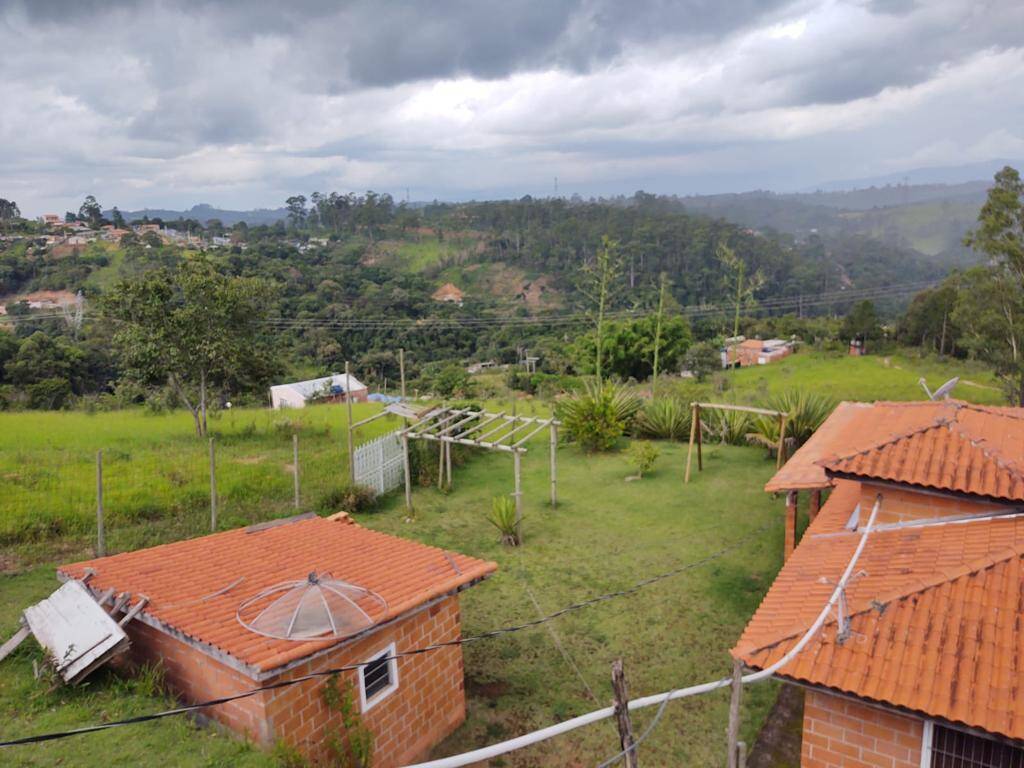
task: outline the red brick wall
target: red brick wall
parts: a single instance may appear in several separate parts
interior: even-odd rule
[[[465,718],[462,653],[460,646],[455,646],[419,655],[398,659],[398,688],[364,714],[364,722],[374,735],[374,768],[386,768],[414,761],[455,729]],[[291,679],[314,671],[366,661],[393,642],[399,652],[457,638],[460,634],[459,598],[452,596],[419,613],[346,647],[307,662],[275,679]],[[267,719],[274,738],[281,738],[313,758],[323,757],[326,740],[339,732],[341,717],[325,707],[322,699],[323,681],[311,681],[268,693]],[[358,707],[358,680],[356,671],[343,676],[352,683],[353,696]]]
[[[168,687],[184,701],[208,700],[317,671],[366,661],[393,642],[399,652],[460,637],[459,597],[450,596],[430,607],[348,645],[301,664],[278,677],[260,683],[164,633],[135,621],[128,627],[136,663],[162,662]],[[398,688],[369,709],[362,720],[374,735],[373,768],[387,768],[416,760],[459,726],[465,717],[462,647],[457,646],[398,659]],[[322,696],[326,678],[304,682],[208,709],[206,715],[268,747],[280,738],[314,759],[324,757],[327,738],[340,732],[341,716],[325,707]],[[354,701],[359,709],[358,672],[345,673],[342,678],[351,681]]]
[[[809,689],[805,698],[801,767],[807,768],[920,768],[923,720],[860,703],[855,700]]]
[[[130,636],[132,660],[138,664],[151,664],[161,662],[167,685],[176,696],[185,702],[197,702],[226,696],[259,687],[258,682],[163,632],[152,628],[138,621],[132,621],[126,628]],[[264,716],[263,693],[248,698],[230,702],[203,710],[200,714],[214,719],[260,743],[273,743]]]
[[[1005,508],[991,502],[920,492],[910,488],[899,488],[874,485],[864,482],[861,491],[861,524],[865,524],[873,506],[878,493],[882,493],[883,499],[876,522],[879,524],[897,522],[904,520],[927,519],[951,515],[980,514]]]

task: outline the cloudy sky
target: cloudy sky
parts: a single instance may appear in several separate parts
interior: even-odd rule
[[[0,0],[0,197],[14,198],[27,215],[76,207],[86,193],[125,209],[187,206],[200,201],[231,208],[275,207],[294,192],[379,190],[416,200],[550,195],[557,175],[560,194],[678,193],[805,188],[822,182],[1024,155],[1024,4],[1018,0],[677,0],[422,0],[266,0]]]

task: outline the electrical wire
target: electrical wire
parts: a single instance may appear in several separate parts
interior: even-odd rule
[[[605,768],[617,762],[629,753],[635,753],[639,747],[653,731],[659,722],[670,700],[676,689],[673,689],[666,694],[654,717],[639,737],[628,748],[621,751],[612,757],[599,764],[597,768]]]
[[[702,558],[641,580],[626,588],[606,593],[570,604],[552,613],[521,623],[393,654],[391,656],[374,659],[374,663],[419,655],[446,648],[465,645],[521,631],[544,624],[574,611],[638,592],[644,588],[715,561],[736,550],[748,542],[757,539],[776,522],[772,521],[739,539]],[[259,687],[231,695],[126,719],[67,730],[34,735],[0,742],[0,748],[39,743],[186,714],[305,682],[363,668],[368,662],[326,669]]]

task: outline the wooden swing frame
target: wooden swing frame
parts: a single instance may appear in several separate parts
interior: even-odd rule
[[[774,410],[734,404],[692,402],[691,407],[691,427],[685,472],[684,483],[690,482],[692,458],[695,442],[697,449],[698,472],[703,470],[702,448],[701,411],[705,409],[713,409],[744,412],[764,416],[773,416],[779,419],[780,436],[777,446],[777,458],[776,465],[779,469],[784,462],[785,444],[785,432],[789,414]]]

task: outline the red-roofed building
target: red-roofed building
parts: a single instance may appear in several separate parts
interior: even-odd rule
[[[892,768],[982,768],[1024,765],[1024,438],[1024,409],[982,407],[956,401],[922,403],[841,404],[820,429],[768,483],[768,490],[831,490],[831,494],[792,553],[731,653],[751,669],[763,669],[782,659],[810,627],[829,598],[861,540],[872,506],[881,499],[874,526],[843,594],[844,602],[801,652],[775,673],[806,688],[802,767],[865,766]]]
[[[186,702],[204,701],[343,666],[366,664],[340,676],[352,685],[353,699],[374,738],[373,766],[403,765],[424,755],[465,719],[462,649],[457,644],[420,654],[401,657],[403,652],[460,638],[459,592],[496,572],[496,564],[366,529],[341,516],[323,519],[312,514],[60,567],[61,578],[84,576],[88,567],[96,572],[87,584],[98,595],[110,589],[150,600],[127,628],[136,662],[162,664],[169,687]],[[266,747],[282,740],[315,760],[325,757],[328,740],[339,733],[341,717],[324,702],[325,676],[310,680],[209,708],[204,713]],[[274,619],[277,593],[267,593],[282,582],[304,585],[340,580],[374,600],[359,599],[347,609],[367,619],[359,631],[349,634],[331,618],[327,633],[307,626],[292,633],[303,599],[278,633],[264,633],[260,617]],[[309,593],[318,600],[338,597],[320,589]],[[246,616],[247,605],[254,605],[259,615]],[[303,610],[320,605],[311,601]]]
[[[460,306],[464,303],[464,292],[452,283],[448,282],[438,288],[432,295],[433,300],[446,303],[454,303]]]

